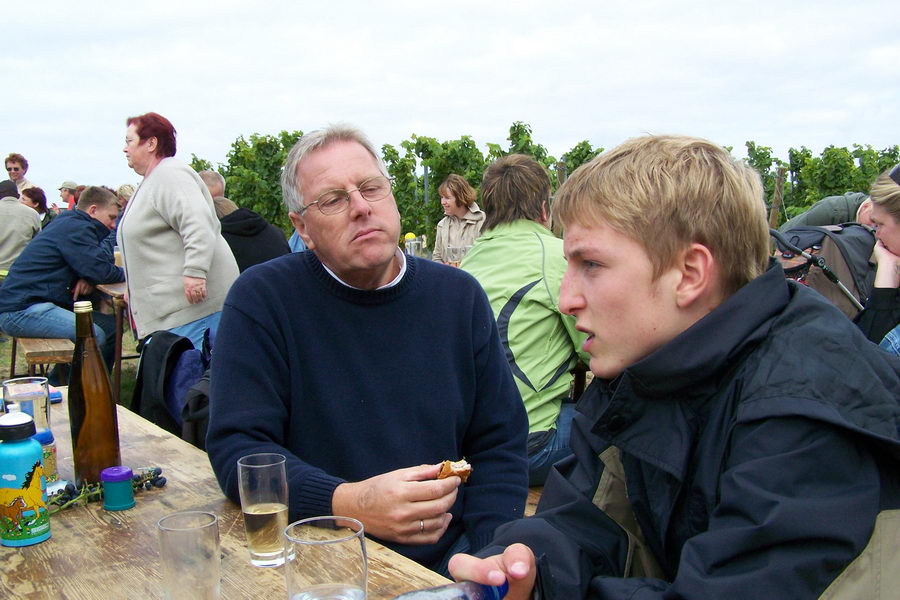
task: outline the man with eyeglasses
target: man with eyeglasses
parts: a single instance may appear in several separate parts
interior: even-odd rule
[[[522,516],[527,492],[526,414],[506,361],[488,300],[476,281],[463,271],[403,254],[399,249],[400,218],[387,173],[373,146],[361,132],[343,125],[305,135],[290,151],[282,176],[283,195],[293,224],[310,251],[284,256],[247,270],[234,284],[226,301],[213,353],[207,450],[221,487],[237,502],[236,459],[251,453],[276,452],[287,455],[290,519],[333,513],[361,520],[369,534],[409,557],[441,573],[457,547],[482,548],[498,525]],[[466,485],[456,476],[437,480],[441,460],[464,458],[474,467]]]
[[[23,190],[36,186],[25,177],[28,167],[28,162],[23,155],[16,153],[10,153],[5,160],[5,165],[9,179],[15,182],[20,196]]]

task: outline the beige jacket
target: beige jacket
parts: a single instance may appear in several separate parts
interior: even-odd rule
[[[473,203],[467,212],[461,219],[454,216],[446,216],[438,223],[432,260],[446,262],[447,247],[454,246],[471,246],[479,235],[485,218],[485,213],[478,207],[477,203]]]
[[[8,270],[18,256],[35,235],[41,231],[40,219],[36,211],[21,203],[19,199],[10,196],[0,199],[0,270]]]
[[[158,164],[142,182],[129,202],[118,227],[117,240],[123,256],[129,293],[129,305],[141,338],[157,330],[166,330],[186,324],[221,310],[227,293],[239,273],[233,254],[221,234],[221,226],[215,214],[212,198],[199,176],[188,166],[172,158],[166,158]],[[207,279],[207,299],[199,304],[190,304],[184,295],[183,276]]]

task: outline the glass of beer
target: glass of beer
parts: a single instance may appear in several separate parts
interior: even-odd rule
[[[339,599],[344,600],[365,600],[367,580],[367,558],[363,525],[356,519],[333,516],[306,518],[293,523],[283,531],[288,555],[285,565],[286,586],[289,600]]]
[[[121,267],[124,265],[121,251],[119,246],[114,246],[113,250],[114,260],[116,266]]]
[[[451,266],[458,267],[463,256],[463,248],[458,246],[448,246],[445,253],[446,257],[446,263]]]
[[[278,566],[284,563],[284,543],[282,533],[287,525],[288,513],[288,493],[284,455],[273,453],[260,453],[241,457],[237,463],[239,482],[239,491],[251,564],[266,567]]]

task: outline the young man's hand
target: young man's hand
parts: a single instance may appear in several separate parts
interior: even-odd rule
[[[73,300],[77,300],[79,296],[90,294],[94,291],[94,286],[85,280],[81,278],[79,278],[73,288]]]
[[[530,548],[522,544],[514,544],[507,547],[502,554],[482,559],[466,554],[456,554],[450,560],[448,568],[452,576],[458,581],[466,580],[489,585],[499,586],[505,581],[509,581],[509,589],[505,598],[509,600],[529,600],[532,596],[536,575],[536,564],[534,555]]]

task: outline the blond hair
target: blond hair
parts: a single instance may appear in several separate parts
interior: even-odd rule
[[[895,173],[900,164],[883,172],[877,177],[870,190],[870,198],[873,204],[877,205],[883,209],[897,221],[900,222],[900,185],[891,177],[891,173]]]
[[[234,202],[227,198],[218,195],[217,197],[213,198],[214,208],[218,219],[221,219],[234,212],[239,208]]]
[[[766,270],[769,252],[769,237],[760,176],[745,163],[736,160],[722,148],[706,140],[682,136],[646,136],[629,140],[577,169],[558,191],[552,207],[552,218],[564,227],[568,224],[603,223],[636,241],[645,249],[657,278],[674,263],[678,253],[693,243],[702,244],[710,250],[720,269],[722,291],[728,296]]]

